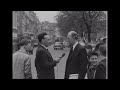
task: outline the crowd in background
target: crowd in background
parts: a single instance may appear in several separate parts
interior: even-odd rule
[[[106,43],[106,39],[108,38],[105,37],[103,38],[102,38],[98,40],[96,45],[94,46],[91,45],[85,42],[85,40],[83,40],[83,43],[82,41],[84,47],[86,48],[88,56],[88,59],[89,63],[88,61],[87,72],[87,78],[90,79],[106,79],[107,78],[106,67],[106,57],[107,59],[106,52],[106,45],[107,47]]]

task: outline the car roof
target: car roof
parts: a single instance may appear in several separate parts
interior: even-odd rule
[[[57,42],[54,44],[61,44],[61,42]]]

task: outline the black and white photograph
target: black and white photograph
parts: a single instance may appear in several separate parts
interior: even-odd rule
[[[12,79],[108,79],[108,47],[107,49],[108,43],[108,11],[12,11]]]

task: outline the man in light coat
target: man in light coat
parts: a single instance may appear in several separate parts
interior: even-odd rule
[[[16,79],[32,79],[31,66],[31,61],[30,57],[27,53],[28,50],[30,49],[31,45],[29,41],[24,39],[22,41],[21,39],[20,46],[20,50],[13,54],[13,69],[12,67],[13,73],[13,77],[11,78]]]

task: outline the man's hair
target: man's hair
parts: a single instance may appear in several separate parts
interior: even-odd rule
[[[22,39],[19,44],[20,47],[28,44],[29,42],[30,44],[30,40],[26,39]]]
[[[44,40],[44,36],[47,35],[49,35],[45,32],[41,33],[38,35],[38,41],[41,42],[42,40],[43,38]]]
[[[106,47],[105,47],[102,45],[100,45],[99,50],[101,54],[101,55],[106,56]]]
[[[72,38],[75,38],[73,39],[78,40],[78,34],[74,31],[70,31]]]
[[[98,53],[95,51],[92,51],[88,52],[88,56],[89,60],[91,56],[92,57],[94,55],[98,57]]]

